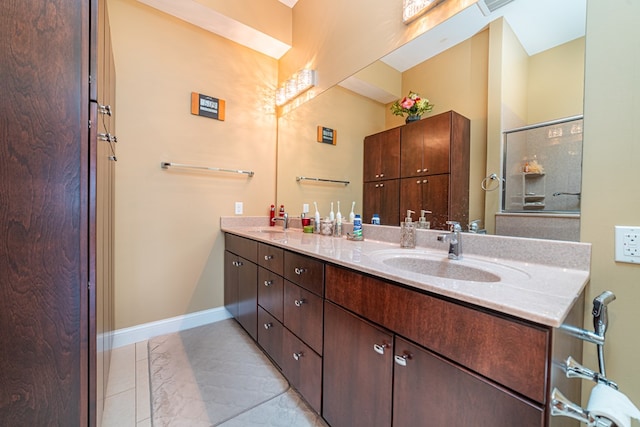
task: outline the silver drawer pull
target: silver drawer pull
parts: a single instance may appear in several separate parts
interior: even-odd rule
[[[297,353],[293,353],[293,358],[297,361],[299,361],[302,356],[303,358],[303,352],[295,352]]]
[[[384,355],[385,352],[385,348],[388,348],[389,346],[388,344],[384,343],[382,344],[374,344],[373,347],[374,351],[379,354]]]
[[[270,322],[269,322],[264,324],[264,328],[268,330],[269,329],[274,325]]]
[[[411,359],[411,355],[406,353],[402,355],[395,355],[394,358],[395,363],[403,367],[407,365],[407,360]]]
[[[238,267],[242,266],[244,264],[240,261],[233,261],[232,264],[233,266]]]
[[[264,258],[267,262],[268,261],[273,259],[273,255],[266,255],[265,254]]]
[[[305,271],[306,273],[306,269],[297,267],[294,270],[295,274],[300,275],[304,273]]]
[[[273,283],[273,281],[271,280],[265,280],[264,282],[264,286],[267,286],[268,287],[272,285]]]
[[[297,307],[301,307],[305,302],[306,304],[306,300],[304,299],[297,300],[297,298],[294,302],[294,303]]]

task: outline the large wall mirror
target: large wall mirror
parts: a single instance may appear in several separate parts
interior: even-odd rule
[[[481,219],[481,227],[495,233],[496,215],[500,216],[500,191],[485,191],[480,187],[483,179],[493,173],[502,174],[502,131],[523,126],[582,114],[583,97],[586,0],[567,0],[562,2],[529,0],[516,0],[486,16],[474,5],[334,87],[278,118],[278,142],[276,191],[278,204],[283,204],[290,215],[297,216],[307,204],[313,214],[317,203],[321,216],[328,216],[332,208],[337,212],[339,202],[342,216],[348,215],[354,203],[356,214],[362,211],[363,137],[404,124],[404,119],[390,114],[389,104],[412,90],[428,97],[435,106],[432,114],[454,110],[471,120],[469,203],[469,219]],[[318,142],[318,126],[336,130],[334,144]],[[579,215],[574,213],[575,225],[579,228]],[[538,223],[549,224],[548,218]]]

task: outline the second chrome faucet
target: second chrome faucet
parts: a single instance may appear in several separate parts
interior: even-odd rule
[[[442,241],[449,242],[448,259],[458,260],[462,258],[462,251],[461,234],[462,230],[459,222],[453,221],[446,221],[450,228],[450,233],[442,234],[438,235],[437,240]]]

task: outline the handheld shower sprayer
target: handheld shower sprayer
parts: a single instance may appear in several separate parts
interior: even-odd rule
[[[616,296],[610,291],[605,291],[593,300],[593,308],[592,312],[594,325],[594,329],[595,333],[604,339],[608,324],[608,304],[615,300]],[[604,358],[604,345],[597,344],[599,368],[600,372],[604,376],[606,376]]]

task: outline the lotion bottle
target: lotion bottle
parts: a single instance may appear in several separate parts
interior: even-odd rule
[[[400,246],[403,248],[415,248],[416,244],[416,229],[415,224],[412,220],[411,214],[416,212],[407,209],[407,215],[404,222],[401,223],[401,227]]]

